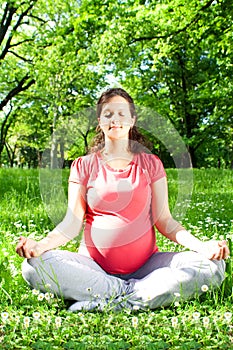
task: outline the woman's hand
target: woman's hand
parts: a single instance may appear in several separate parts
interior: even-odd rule
[[[21,236],[19,242],[16,247],[16,253],[20,256],[26,258],[38,257],[39,256],[44,252],[42,248],[39,243],[32,239],[24,237]]]
[[[220,241],[214,240],[209,240],[211,241],[202,242],[202,245],[200,253],[201,253],[211,260],[217,260],[226,259],[229,257],[230,253],[229,249],[225,240]]]

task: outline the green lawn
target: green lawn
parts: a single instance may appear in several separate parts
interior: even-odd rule
[[[0,349],[154,349],[233,349],[233,332],[232,285],[226,285],[228,292],[224,295],[223,288],[214,292],[207,291],[203,296],[184,303],[174,302],[173,306],[152,311],[134,311],[126,310],[117,313],[110,309],[98,312],[67,313],[64,301],[47,294],[38,294],[27,286],[21,277],[20,268],[22,259],[15,254],[15,246],[21,234],[40,239],[45,235],[64,214],[66,201],[68,170],[55,172],[48,171],[13,169],[0,169],[1,192],[0,233],[0,257],[1,269],[0,292],[1,304],[0,327]],[[202,239],[219,238],[232,239],[233,178],[231,170],[182,170],[178,172],[172,169],[167,171],[169,184],[171,210],[187,229]],[[176,250],[181,249],[158,234],[160,250]],[[79,243],[73,240],[65,247],[74,251]]]

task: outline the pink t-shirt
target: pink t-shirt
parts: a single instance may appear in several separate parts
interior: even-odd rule
[[[155,232],[151,217],[151,184],[166,175],[161,160],[155,155],[143,153],[134,154],[133,160],[129,163],[127,167],[121,170],[115,170],[106,164],[99,153],[94,153],[89,155],[77,158],[72,164],[70,174],[69,181],[82,184],[86,187],[86,200],[87,204],[86,215],[86,220],[83,240],[81,244],[84,244],[88,255],[92,258],[106,271],[113,274],[126,274],[134,272],[142,266],[154,252],[158,250],[156,243]]]

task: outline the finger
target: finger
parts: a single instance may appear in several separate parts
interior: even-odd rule
[[[215,259],[217,260],[221,260],[223,255],[223,248],[221,247],[219,247],[218,250],[215,255]]]
[[[36,253],[34,249],[31,249],[30,252],[31,257],[36,257]]]
[[[31,257],[31,255],[28,250],[24,245],[22,248],[23,253],[23,257],[26,257],[24,258],[30,259]]]
[[[21,248],[17,249],[16,250],[17,254],[21,257],[23,257],[23,252]]]
[[[219,260],[223,259],[224,257],[224,248],[222,247],[221,246],[220,250],[219,254],[220,252],[219,256]]]
[[[20,242],[21,244],[25,244],[27,242],[27,238],[23,236],[20,237]]]
[[[17,251],[17,250],[21,249],[26,242],[27,242],[27,238],[26,238],[22,236],[21,236],[19,241],[16,247],[16,253]]]
[[[228,247],[226,247],[228,246],[224,247],[223,259],[227,259],[230,255],[230,251]]]

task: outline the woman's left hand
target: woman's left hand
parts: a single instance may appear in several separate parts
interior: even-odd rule
[[[201,253],[211,260],[217,260],[226,259],[229,257],[230,253],[229,249],[225,240],[220,241],[214,240],[209,240],[211,241],[202,242],[202,247],[200,253]]]

